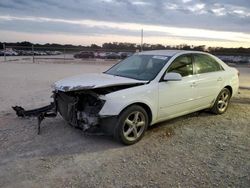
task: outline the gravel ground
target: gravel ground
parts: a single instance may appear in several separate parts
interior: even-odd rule
[[[103,136],[89,136],[80,131],[69,126],[59,117],[52,119],[46,119],[42,124],[41,135],[36,135],[36,119],[23,119],[17,118],[10,108],[11,105],[19,104],[30,107],[49,103],[50,90],[49,85],[54,81],[63,77],[86,72],[100,72],[110,65],[97,65],[89,63],[81,64],[38,64],[0,63],[0,183],[0,187],[97,187],[250,187],[250,90],[242,90],[232,101],[227,113],[216,116],[204,111],[195,113],[158,124],[148,130],[144,138],[137,144],[126,147],[115,142],[111,137]]]

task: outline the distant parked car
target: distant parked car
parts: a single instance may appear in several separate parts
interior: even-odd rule
[[[19,50],[15,51],[17,52],[19,56],[25,55],[25,51],[23,50]]]
[[[48,50],[44,52],[48,55],[53,55],[53,51],[50,51]]]
[[[61,55],[63,53],[60,51],[53,51],[52,50],[51,55]]]
[[[131,52],[119,52],[118,54],[120,57],[120,59],[124,59],[134,54]]]
[[[74,55],[74,58],[94,58],[95,57],[94,52],[88,51],[84,51],[80,52]]]
[[[32,56],[33,54],[33,52],[29,50],[24,53],[28,56]]]
[[[40,55],[47,55],[47,53],[43,51],[39,51]]]
[[[5,52],[3,51],[4,52],[6,56],[17,56],[18,54],[18,53],[12,50],[6,50]]]
[[[98,58],[105,59],[107,55],[107,53],[105,52],[101,52],[98,54]]]
[[[34,55],[38,55],[36,56],[41,55],[39,51],[34,51]]]
[[[219,58],[223,61],[228,64],[233,63],[233,64],[244,63],[242,64],[246,63],[250,63],[250,57],[248,56],[243,56],[237,55],[239,56],[229,55],[226,55],[222,56],[218,56],[218,58]]]
[[[120,59],[120,57],[117,53],[113,52],[107,52],[106,55],[106,57],[104,58],[109,59]]]
[[[120,57],[120,55],[114,52],[102,52],[98,54],[98,58],[105,59],[119,59]]]

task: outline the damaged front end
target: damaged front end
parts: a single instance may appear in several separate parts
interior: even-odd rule
[[[56,117],[58,112],[63,118],[67,122],[74,127],[79,128],[85,131],[91,128],[95,128],[100,123],[100,119],[98,114],[106,101],[99,99],[97,94],[90,90],[84,90],[82,91],[71,91],[69,92],[55,91],[53,96],[54,100],[51,104],[40,108],[30,110],[26,110],[20,106],[16,106],[12,107],[15,111],[18,117],[36,117],[38,120],[38,134],[40,134],[40,125],[42,121],[46,117]]]
[[[66,92],[62,92],[60,91],[56,93],[55,94],[55,101],[57,108],[58,111],[63,118],[71,125],[77,128],[79,128],[85,131],[93,127],[97,126],[100,122],[100,118],[98,114],[105,102],[105,101],[100,99],[97,94],[90,90],[85,90],[87,91],[82,91]]]
[[[36,117],[38,120],[38,135],[40,132],[40,125],[42,121],[45,117],[56,117],[58,113],[71,125],[74,127],[79,128],[85,131],[89,130],[95,130],[100,124],[103,132],[110,134],[112,129],[108,130],[110,126],[105,127],[104,123],[112,124],[116,120],[114,116],[108,117],[100,117],[99,113],[104,105],[105,104],[104,95],[121,90],[142,85],[148,83],[145,81],[141,81],[125,78],[119,77],[115,77],[115,79],[113,75],[107,75],[103,74],[99,75],[95,74],[88,74],[86,75],[73,77],[68,79],[61,80],[57,82],[53,85],[54,92],[53,93],[53,101],[50,105],[35,109],[31,110],[26,110],[19,106],[12,107],[16,112],[17,116],[22,117]]]

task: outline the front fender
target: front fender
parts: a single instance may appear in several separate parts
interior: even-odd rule
[[[103,107],[99,113],[100,116],[115,116],[119,115],[122,110],[126,108],[126,107],[136,103],[143,103],[147,105],[151,110],[152,114],[152,122],[157,117],[158,109],[158,88],[159,87],[155,86],[156,87],[148,86],[152,84],[148,84],[148,85],[139,86],[115,92],[102,97],[102,99],[106,101]]]

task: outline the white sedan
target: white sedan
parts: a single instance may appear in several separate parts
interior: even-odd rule
[[[86,131],[100,126],[102,130],[112,135],[119,141],[127,145],[133,144],[139,141],[143,136],[148,127],[156,123],[204,109],[209,109],[216,114],[222,114],[227,110],[230,99],[237,93],[239,84],[238,71],[234,68],[228,66],[218,58],[210,54],[196,51],[161,50],[157,51],[148,51],[137,53],[118,63],[102,74],[88,74],[76,76],[58,81],[54,85],[54,105],[55,111],[60,113],[65,120],[74,127],[78,127]]]

